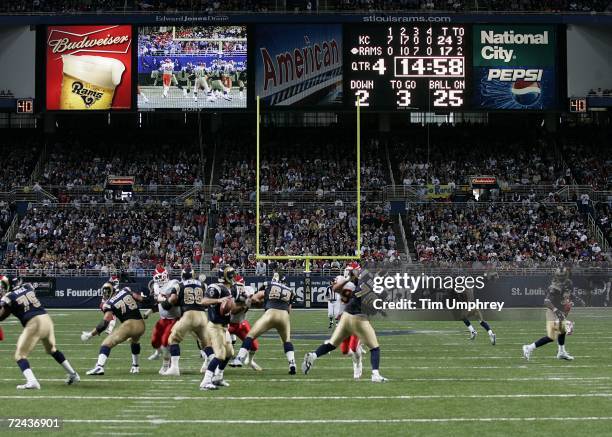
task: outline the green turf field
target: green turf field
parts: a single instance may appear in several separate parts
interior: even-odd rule
[[[22,330],[13,317],[2,323],[8,338],[0,345],[0,399],[3,418],[16,416],[59,417],[64,419],[63,433],[75,436],[92,435],[240,435],[316,436],[361,434],[393,436],[436,435],[450,436],[499,435],[612,435],[612,322],[608,313],[592,310],[572,312],[577,331],[567,340],[567,350],[577,358],[572,363],[556,360],[556,345],[550,344],[536,351],[530,363],[521,358],[521,345],[545,335],[544,323],[508,321],[493,323],[499,342],[494,348],[482,328],[475,342],[469,342],[464,324],[455,322],[402,322],[380,321],[375,323],[381,345],[381,373],[392,380],[384,385],[369,382],[369,354],[365,359],[362,381],[353,381],[351,360],[337,351],[318,360],[310,375],[289,376],[280,340],[273,335],[265,335],[256,361],[266,369],[259,373],[247,368],[226,370],[226,378],[232,386],[213,392],[198,391],[201,361],[191,338],[182,345],[181,377],[163,377],[157,374],[161,362],[145,360],[151,351],[148,338],[155,319],[147,321],[148,331],[144,339],[140,374],[129,375],[131,362],[129,346],[121,345],[114,349],[106,366],[106,376],[88,377],[84,373],[95,364],[100,342],[99,336],[84,344],[78,339],[82,330],[94,328],[100,317],[100,312],[57,310],[51,312],[55,325],[58,346],[81,374],[82,380],[78,386],[65,386],[63,369],[38,346],[29,361],[43,388],[39,391],[18,392],[14,387],[22,382],[22,375],[13,360],[16,338]],[[295,311],[292,316],[292,331],[298,365],[306,351],[311,350],[328,335],[326,311]],[[253,310],[250,319],[254,320],[260,313]]]

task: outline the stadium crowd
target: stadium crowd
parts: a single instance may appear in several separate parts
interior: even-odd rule
[[[70,140],[59,141],[49,149],[46,163],[37,182],[44,187],[50,185],[63,186],[69,189],[76,186],[104,185],[107,176],[134,176],[136,184],[147,186],[153,190],[160,185],[186,185],[203,186],[202,167],[198,150],[194,145],[180,141],[174,145],[170,140],[153,142],[143,139],[136,139],[120,142],[103,139],[98,140],[74,138]]]
[[[153,268],[159,263],[178,269],[185,261],[198,265],[202,259],[201,242],[203,238],[207,217],[204,210],[197,208],[184,209],[173,206],[131,207],[126,205],[107,207],[72,207],[38,206],[30,208],[21,221],[15,238],[9,243],[2,267],[16,269],[99,270],[105,275],[122,269],[137,272]]]
[[[36,141],[32,139],[12,138],[7,136],[6,138],[0,138],[0,151],[2,170],[0,173],[0,192],[5,192],[19,186],[24,186],[29,184],[31,176],[40,154],[40,148],[36,145]]]
[[[604,254],[596,241],[589,237],[584,219],[575,206],[563,204],[548,206],[536,204],[492,203],[487,205],[413,204],[407,214],[406,224],[419,262],[439,264],[449,264],[465,262],[486,262],[491,260],[512,263],[520,265],[543,264],[553,265],[559,262],[571,262],[576,263],[604,261]]]
[[[355,255],[357,248],[357,220],[355,208],[341,208],[330,206],[321,206],[317,208],[292,208],[288,210],[262,211],[260,219],[260,253],[277,256],[300,255]],[[213,238],[213,255],[211,259],[211,269],[223,263],[231,265],[242,271],[246,269],[260,270],[270,268],[270,264],[277,266],[278,262],[258,263],[255,258],[256,230],[255,209],[236,206],[226,206],[219,211]],[[387,207],[378,205],[369,207],[362,215],[361,224],[361,254],[363,262],[395,262],[399,260],[396,237]],[[314,262],[314,270],[333,269],[330,262]],[[293,262],[283,263],[284,268],[300,265]]]
[[[172,31],[162,30],[155,28],[146,28],[139,36],[139,52],[140,56],[149,55],[208,54],[218,53],[219,49],[219,41],[203,41],[183,40],[186,39],[225,39],[223,48],[225,52],[231,52],[246,51],[246,41],[242,42],[229,42],[228,39],[237,38],[246,38],[246,31],[244,26],[228,26],[224,27],[212,27],[208,29],[204,27],[188,28],[176,28],[176,36]]]

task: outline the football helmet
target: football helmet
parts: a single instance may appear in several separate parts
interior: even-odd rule
[[[168,274],[164,267],[160,265],[158,265],[155,270],[153,277],[154,282],[160,284],[160,283],[164,283],[168,281]]]
[[[237,273],[234,277],[234,278],[236,284],[245,285],[245,282],[244,277],[243,277]]]
[[[11,286],[11,282],[9,278],[7,276],[1,275],[0,276],[0,296],[2,296],[10,291]]]
[[[355,261],[351,261],[346,267],[344,271],[344,277],[349,279],[353,277],[358,278],[361,272],[361,267],[359,263]]]
[[[233,285],[236,281],[236,273],[234,268],[230,266],[224,266],[219,269],[218,276],[219,282]]]
[[[184,265],[181,272],[181,278],[184,280],[192,279],[194,276],[194,272],[191,266],[192,265]]]
[[[114,285],[109,282],[106,282],[102,287],[102,296],[105,301],[107,300],[114,295],[116,291],[116,287],[112,286]]]

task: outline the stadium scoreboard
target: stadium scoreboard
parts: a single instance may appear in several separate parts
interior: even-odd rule
[[[353,104],[376,110],[444,110],[462,109],[467,105],[470,94],[468,76],[470,67],[469,56],[471,49],[469,45],[469,29],[462,25],[394,25],[390,26],[348,26],[345,41],[348,53],[347,81],[349,94],[353,97]]]

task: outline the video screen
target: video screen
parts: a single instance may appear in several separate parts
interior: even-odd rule
[[[102,110],[131,109],[132,99],[132,27],[128,25],[88,25],[86,26],[49,26],[47,32],[46,55],[46,72],[47,76],[46,105],[48,110]]]
[[[0,98],[8,99],[31,98],[35,98],[35,62],[36,56],[35,52],[36,38],[35,31],[31,30],[29,26],[6,26],[0,29],[0,65],[9,66],[0,76]]]
[[[247,26],[157,26],[139,28],[138,47],[138,92],[137,105],[140,110],[169,109],[190,110],[194,109],[247,108]]]

